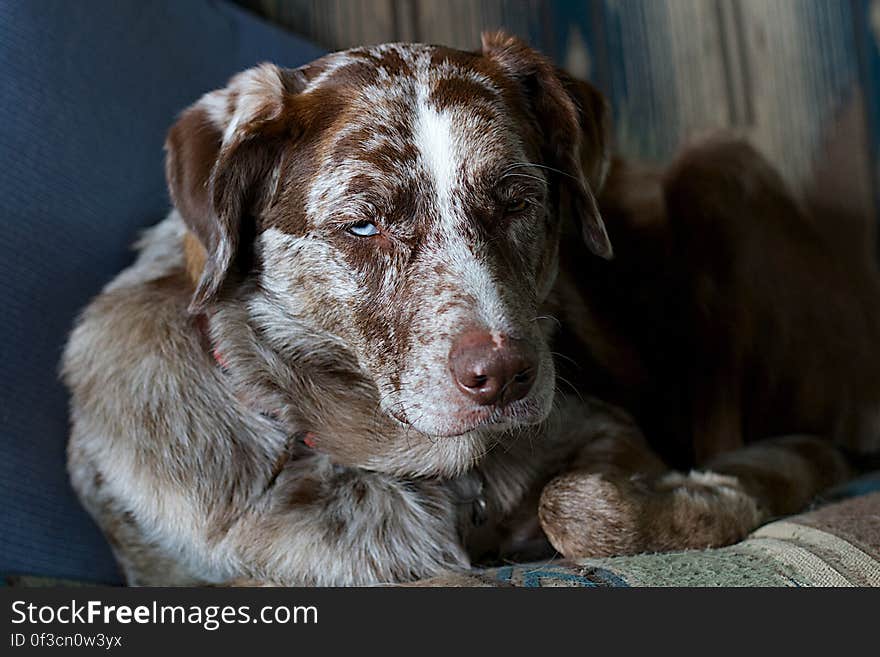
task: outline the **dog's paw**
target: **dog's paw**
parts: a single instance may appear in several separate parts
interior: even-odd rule
[[[551,545],[567,558],[619,556],[641,553],[717,547],[740,541],[760,524],[761,516],[755,500],[742,489],[737,479],[708,472],[668,473],[649,483],[623,477],[576,470],[556,478],[545,487],[539,504],[539,519]]]
[[[567,558],[598,557],[635,553],[641,551],[642,541],[640,534],[642,500],[632,484],[625,480],[618,480],[596,472],[574,471],[555,478],[544,488],[540,500],[538,514],[542,527],[553,547]]]
[[[644,531],[654,551],[709,548],[732,544],[744,538],[763,520],[755,499],[743,490],[736,478],[709,472],[693,471],[686,475],[676,472],[669,473],[658,479],[654,487],[657,497],[651,501],[652,512],[645,517],[651,521]]]

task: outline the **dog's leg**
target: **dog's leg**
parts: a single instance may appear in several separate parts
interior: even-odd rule
[[[688,475],[670,471],[650,449],[636,429],[605,435],[591,441],[582,449],[571,470],[552,480],[543,490],[539,506],[539,520],[552,545],[567,558],[596,557],[719,545],[736,541],[758,524],[760,518],[756,503],[734,478],[712,473],[692,473]]]
[[[704,465],[708,470],[736,478],[740,486],[753,497],[763,518],[792,514],[802,510],[821,492],[851,477],[855,474],[838,448],[830,442],[813,436],[793,435],[758,442],[738,450],[718,455]]]
[[[551,481],[542,493],[538,516],[552,545],[567,558],[594,557],[722,546],[742,539],[754,528],[771,517],[799,511],[820,492],[850,475],[845,460],[831,444],[813,437],[793,436],[766,441],[714,458],[704,469],[686,474],[666,470],[658,458],[651,453],[639,435],[623,433],[594,440],[583,449],[572,470]]]

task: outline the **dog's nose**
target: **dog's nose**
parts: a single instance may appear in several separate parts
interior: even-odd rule
[[[537,366],[537,357],[533,349],[522,341],[483,331],[470,331],[458,337],[449,353],[449,366],[453,377],[459,388],[478,404],[504,406],[525,397],[534,383]]]

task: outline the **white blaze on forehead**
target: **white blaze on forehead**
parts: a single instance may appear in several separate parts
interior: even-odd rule
[[[436,190],[438,205],[444,215],[449,211],[450,202],[458,168],[458,161],[450,117],[447,112],[438,111],[428,104],[424,95],[420,95],[417,108],[417,118],[414,132],[415,144],[420,153],[422,161],[433,181]]]
[[[423,86],[418,95],[413,138],[426,172],[434,184],[439,229],[443,236],[442,252],[449,268],[457,273],[462,292],[471,295],[475,302],[473,318],[487,328],[505,333],[510,330],[508,312],[499,294],[498,283],[493,277],[488,265],[480,255],[480,244],[468,243],[457,225],[461,211],[453,201],[453,193],[460,175],[464,175],[462,135],[473,133],[478,128],[465,114],[439,110],[428,102],[427,95]]]
[[[468,310],[470,314],[465,323],[476,323],[482,328],[491,331],[496,348],[500,348],[503,341],[502,335],[508,335],[513,328],[511,321],[511,313],[500,292],[502,284],[493,274],[492,269],[484,256],[485,250],[481,243],[472,243],[464,236],[453,232],[444,236],[440,255],[448,270],[454,274],[459,292],[469,296],[473,301]],[[462,323],[456,319],[457,324]]]

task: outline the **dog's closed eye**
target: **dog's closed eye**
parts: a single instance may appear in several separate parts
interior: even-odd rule
[[[515,198],[510,200],[505,204],[504,209],[505,215],[512,215],[520,213],[527,209],[530,203],[526,198]]]

